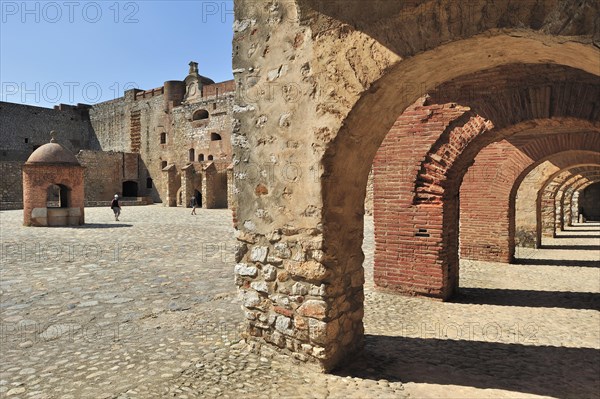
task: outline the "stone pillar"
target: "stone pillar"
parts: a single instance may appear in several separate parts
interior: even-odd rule
[[[233,165],[229,165],[226,171],[227,181],[227,208],[232,210],[236,209],[235,200],[236,196],[234,195],[235,191]]]
[[[177,207],[177,193],[179,189],[181,183],[177,181],[177,171],[175,165],[171,165],[166,168],[162,172],[166,174],[167,186],[166,184],[167,189],[166,194],[166,205],[170,207]]]
[[[195,172],[193,164],[189,164],[182,168],[181,179],[181,188],[183,199],[183,207],[190,207],[190,201],[192,196],[194,196],[194,182]]]
[[[572,214],[571,218],[569,222],[569,226],[571,226],[579,221],[579,199],[580,191],[576,190],[575,190],[572,195],[571,204],[571,214]]]
[[[555,217],[554,226],[555,224],[557,230],[563,231],[564,229],[563,219],[564,215],[564,209],[562,200],[564,195],[565,194],[563,190],[561,190],[556,193],[555,200]]]
[[[203,198],[203,208],[210,209],[216,208],[216,195],[215,190],[218,190],[219,178],[218,173],[216,168],[213,162],[210,162],[203,170],[202,192]]]
[[[314,92],[321,75],[317,69],[310,30],[300,22],[299,8],[295,2],[276,3],[266,8],[251,0],[238,0],[236,4],[233,66],[237,89],[232,138],[234,153],[235,186],[232,191],[238,196],[234,217],[239,248],[236,253],[235,280],[239,288],[246,319],[246,339],[260,347],[271,347],[290,354],[297,359],[318,363],[323,369],[330,369],[363,346],[363,282],[362,259],[356,258],[346,261],[347,254],[335,255],[335,248],[323,246],[325,230],[343,235],[333,224],[324,225],[320,163],[324,153],[330,132],[315,114],[319,101],[327,102],[326,94],[314,96],[297,94]],[[359,251],[362,234],[357,231],[344,237],[356,244]],[[264,96],[268,91],[275,97],[270,99]],[[272,47],[271,43],[290,44]],[[207,173],[207,188],[212,177]]]
[[[380,206],[379,202],[375,202],[375,211],[377,246],[375,257],[376,266],[374,272],[374,280],[378,287],[408,294],[417,294],[445,299],[449,298],[458,287],[458,238],[456,228],[448,227],[456,223],[458,201],[448,201],[442,204],[414,205],[392,209]],[[380,201],[376,194],[375,201]]]
[[[544,237],[551,238],[555,238],[556,220],[556,204],[554,195],[557,185],[556,180],[561,180],[558,176],[553,182],[547,182],[538,195],[537,208],[538,221],[536,247],[542,247],[542,240]]]

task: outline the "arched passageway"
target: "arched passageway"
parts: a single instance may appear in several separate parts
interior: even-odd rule
[[[597,134],[599,51],[589,40],[594,25],[586,19],[568,17],[573,10],[593,12],[585,5],[562,8],[551,2],[542,2],[535,9],[524,3],[475,2],[467,14],[455,1],[445,2],[457,13],[436,15],[433,0],[416,6],[401,2],[381,2],[368,14],[360,2],[352,2],[342,8],[318,1],[298,0],[295,7],[261,10],[242,0],[236,4],[236,19],[248,22],[235,35],[234,67],[239,91],[234,139],[237,206],[234,216],[240,248],[236,257],[236,276],[246,310],[248,338],[293,352],[301,360],[313,360],[328,370],[363,346],[364,256],[362,250],[365,194],[369,172],[377,151],[396,128],[401,150],[388,166],[399,170],[398,180],[380,187],[390,188],[379,208],[387,213],[378,227],[395,228],[375,249],[398,259],[395,267],[375,269],[375,282],[390,289],[448,298],[458,282],[458,235],[459,189],[463,176],[481,150],[501,140],[535,134],[536,126],[548,129],[551,134]],[[283,87],[281,101],[264,98],[265,85],[275,82]],[[412,119],[412,126],[424,126],[411,132],[395,124],[399,118]],[[270,43],[288,43],[276,52],[264,47],[267,35]],[[393,213],[386,204],[400,201],[407,203]],[[252,23],[266,28],[249,36]],[[270,160],[260,174],[248,172]],[[251,75],[257,67],[268,72],[263,76]],[[430,21],[423,26],[415,26],[413,21]],[[408,271],[414,276],[405,282]],[[293,97],[296,92],[310,94]]]
[[[515,245],[532,247],[539,246],[537,230],[541,214],[538,208],[538,194],[546,182],[560,171],[570,167],[591,166],[600,163],[600,154],[587,150],[585,151],[567,151],[555,154],[525,169],[516,180],[510,195],[510,203],[515,209],[514,227],[515,235]]]
[[[582,210],[582,213],[585,219],[591,221],[600,221],[600,185],[598,177],[595,182],[583,190],[583,194],[580,198],[580,206]]]
[[[556,201],[563,196],[561,188],[578,182],[583,179],[584,182],[594,178],[598,172],[600,165],[597,163],[592,165],[572,167],[562,169],[555,173],[546,180],[537,194],[536,208],[537,226],[537,237],[536,244],[539,248],[543,245],[542,241],[544,237],[555,237],[557,229],[562,229],[564,226],[563,208],[561,203]],[[599,158],[596,156],[597,162]],[[561,193],[560,197],[557,195]]]
[[[134,181],[124,181],[122,185],[122,196],[125,197],[137,197],[138,195],[138,183]]]

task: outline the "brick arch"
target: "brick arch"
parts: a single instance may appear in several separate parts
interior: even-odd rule
[[[376,285],[383,289],[443,298],[448,298],[458,286],[458,217],[459,203],[457,194],[463,174],[479,150],[500,137],[513,135],[545,123],[550,127],[555,124],[562,125],[561,119],[591,119],[583,129],[597,129],[594,122],[600,115],[595,106],[572,107],[574,96],[557,96],[565,90],[552,90],[543,98],[550,98],[549,104],[559,103],[559,108],[551,110],[517,112],[519,104],[515,102],[509,112],[515,110],[513,119],[502,118],[499,128],[494,129],[495,121],[490,121],[459,103],[429,104],[426,99],[406,109],[399,118],[412,119],[413,123],[407,122],[405,131],[394,136],[398,139],[404,132],[405,138],[393,144],[396,149],[385,148],[386,165],[374,168],[375,176],[382,170],[390,174],[394,168],[399,171],[395,187],[387,187],[386,199],[378,200],[374,193],[374,210],[376,245],[374,278]],[[364,120],[357,121],[351,113],[324,158],[325,176],[323,187],[325,235],[333,259],[348,258],[349,262],[342,262],[353,272],[359,272],[363,256],[360,246],[362,235],[356,236],[355,231],[362,229],[362,208],[369,167],[367,162],[376,136],[372,116],[363,115]],[[449,122],[436,120],[437,113],[430,114],[431,107],[440,107],[443,113],[460,114]],[[416,198],[405,207],[390,204],[400,198],[416,194]],[[564,67],[576,76],[585,75],[588,84],[597,81],[597,76]],[[418,163],[413,176],[417,176],[414,189],[405,179],[415,168],[415,159]],[[368,121],[370,135],[359,134],[361,125]],[[359,144],[363,157],[356,159],[348,151],[356,151]],[[510,69],[513,63],[487,68],[495,70]],[[415,122],[427,121],[421,131],[414,128]],[[389,103],[376,106],[389,112],[390,106],[398,105]],[[378,86],[372,95],[377,97],[384,88]],[[475,72],[451,79],[458,82],[463,77],[473,76]],[[402,129],[397,119],[391,131]],[[360,112],[366,110],[360,99],[357,106]],[[551,115],[543,123],[536,119],[544,115]],[[573,86],[567,93],[575,93],[582,88]],[[341,242],[340,237],[352,237],[358,239]],[[375,194],[380,186],[375,177]],[[387,135],[379,148],[386,147]],[[339,163],[328,157],[329,151]],[[413,268],[409,274],[401,270]],[[355,254],[347,247],[356,247]],[[507,253],[504,258],[509,259],[512,255]],[[446,157],[449,146],[453,149]],[[505,80],[511,77],[500,74]],[[399,102],[395,99],[379,99]],[[420,162],[425,155],[425,163]]]
[[[579,188],[589,182],[600,178],[600,164],[599,168],[594,172],[585,173],[585,177],[573,182],[568,186],[563,189],[563,195],[561,199],[561,208],[562,212],[560,222],[560,229],[564,230],[566,226],[572,226],[573,214],[578,214],[578,209],[573,213],[573,195]]]
[[[459,184],[449,184],[446,191],[425,192],[428,201],[415,204],[410,200],[423,194],[410,171],[416,168],[411,165],[419,155],[408,156],[414,144],[406,148],[398,147],[399,136],[416,128],[414,123],[403,124],[403,120],[423,120],[423,115],[430,115],[426,122],[438,126],[437,113],[425,105],[418,105],[401,116],[382,145],[374,164],[374,211],[376,244],[375,257],[375,282],[381,287],[419,294],[436,295],[432,288],[440,287],[439,296],[448,296],[458,285],[458,249],[451,239],[458,238],[458,206],[457,193]],[[557,118],[523,122],[496,132],[499,136],[508,138],[492,144],[482,150],[470,174],[463,179],[459,172],[440,172],[439,182],[447,177],[450,182],[463,180],[463,190],[467,192],[466,200],[461,196],[461,202],[468,203],[468,209],[463,211],[465,224],[461,214],[461,253],[465,258],[509,262],[514,254],[514,229],[510,230],[510,218],[515,216],[508,206],[513,183],[521,171],[537,161],[543,161],[553,154],[566,150],[585,151],[593,147],[600,151],[600,133],[600,127],[592,121],[569,118]],[[465,125],[471,129],[474,118],[466,112]],[[460,153],[455,151],[457,163],[461,163]],[[446,131],[456,131],[456,125],[450,126]],[[571,131],[580,133],[564,133],[565,125]],[[434,193],[438,202],[430,200]],[[446,162],[449,171],[454,165]],[[485,131],[470,129],[476,133]],[[438,263],[432,263],[432,259],[438,259]],[[486,187],[483,194],[480,187]],[[491,200],[496,206],[490,207]],[[404,159],[399,154],[406,154]]]
[[[571,174],[559,185],[555,186],[555,190],[550,194],[554,199],[554,227],[553,236],[556,236],[556,230],[564,230],[564,222],[565,212],[564,203],[566,191],[573,185],[581,181],[585,181],[595,176],[600,171],[600,163],[597,165],[591,165],[572,167],[567,171]]]
[[[541,63],[563,65],[588,72],[593,75],[600,75],[600,67],[596,62],[598,50],[581,44],[561,48],[562,44],[547,42],[548,37],[538,36],[521,41],[502,35],[487,37],[477,37],[441,46],[435,52],[422,54],[400,63],[371,86],[357,102],[346,118],[336,137],[329,146],[323,158],[325,172],[323,186],[324,214],[331,212],[331,222],[336,226],[345,225],[340,213],[360,214],[369,170],[375,154],[398,115],[402,115],[414,100],[443,83],[470,74],[504,65],[524,63],[529,64]],[[373,118],[372,109],[386,110]],[[363,156],[358,159],[353,154],[359,148]],[[348,192],[340,192],[339,186],[348,187]],[[478,59],[480,63],[472,63],[473,59]],[[347,173],[350,168],[356,173]],[[404,84],[411,81],[409,87]],[[354,230],[355,226],[347,228]]]
[[[573,107],[571,100],[581,87],[572,87],[574,91],[556,90],[550,85],[544,103],[553,105],[551,110],[540,106],[536,112],[529,110],[522,111],[521,102],[515,102],[511,108],[503,107],[517,124],[500,128],[495,127],[493,122],[475,113],[471,108],[454,103],[430,104],[430,98],[422,98],[399,117],[378,151],[374,163],[374,209],[376,242],[375,265],[375,282],[380,287],[420,294],[447,297],[458,284],[457,226],[458,218],[458,190],[464,174],[476,154],[485,146],[504,137],[521,147],[532,137],[551,131],[555,134],[553,138],[536,142],[536,146],[524,147],[523,160],[527,166],[529,156],[534,159],[569,148],[582,149],[600,145],[600,135],[588,134],[577,139],[563,132],[599,132],[600,128],[598,108],[588,95],[585,107]],[[489,237],[480,233],[478,225],[471,230],[467,224],[465,242],[476,244],[462,247],[467,258],[510,262],[514,253],[514,232],[509,232],[506,241],[492,244],[480,241]],[[501,230],[510,226],[508,222],[496,224],[497,231],[489,235],[497,241],[507,236]],[[416,271],[409,275],[401,272],[397,266],[399,262],[406,263]],[[438,266],[431,267],[427,261],[437,257],[443,258]],[[414,165],[422,156],[420,151],[428,151],[416,170]],[[507,157],[494,155],[485,165]],[[551,119],[536,119],[541,115],[552,115]],[[388,223],[394,219],[399,220],[397,225]],[[509,123],[505,117],[500,126]],[[411,180],[413,169],[417,178]],[[442,249],[437,243],[442,240]],[[561,140],[555,140],[562,133]],[[412,195],[412,202],[406,201]],[[503,193],[511,189],[505,187]],[[476,205],[473,210],[480,211]]]
[[[445,54],[442,73],[436,67],[420,69],[407,60],[406,70],[393,70],[373,86],[355,105],[332,142],[328,145],[322,161],[324,170],[321,189],[323,201],[323,247],[326,254],[323,264],[331,273],[331,285],[345,294],[349,314],[355,314],[362,309],[363,254],[361,250],[364,206],[367,180],[372,161],[386,134],[394,124],[394,116],[401,115],[408,116],[406,101],[414,95],[422,95],[444,78],[430,76],[433,71],[444,74],[453,70],[456,57]],[[392,210],[385,203],[374,199],[375,236],[384,239],[376,240],[374,282],[381,289],[448,299],[458,287],[458,228],[456,216],[460,210],[457,195],[444,194],[444,204],[438,205],[422,202],[415,206]],[[411,194],[417,170],[421,168],[420,162],[414,163],[415,158],[420,160],[435,143],[436,131],[429,136],[421,136],[404,143],[395,160],[384,166],[387,170],[396,167],[400,172],[399,181],[393,184],[392,198],[403,198]],[[488,138],[470,142],[473,149],[458,166],[454,165],[456,176],[453,181],[458,182],[468,163],[469,157],[474,157],[478,150],[487,143]],[[456,68],[463,71],[446,79],[456,79],[475,70],[464,71],[464,65],[471,64],[469,59]],[[398,82],[426,82],[418,88],[398,86]],[[522,130],[537,124],[535,120],[523,121]],[[353,321],[353,326],[351,331],[359,331],[363,326]],[[332,318],[342,320],[347,316],[335,312]],[[405,174],[411,174],[412,184],[406,185]],[[422,73],[427,69],[426,77],[413,75],[417,69]],[[474,116],[470,126],[483,123]],[[505,42],[504,51],[512,46]],[[419,153],[421,146],[426,146],[425,151]],[[372,109],[382,110],[373,114]],[[489,65],[489,70],[498,65]],[[385,214],[377,210],[386,209]],[[375,181],[375,191],[379,187]]]
[[[570,150],[556,153],[535,163],[524,169],[516,179],[510,193],[509,209],[515,209],[515,215],[510,219],[509,231],[515,231],[515,241],[518,236],[520,245],[538,245],[537,234],[537,226],[539,222],[537,203],[538,194],[547,180],[566,167],[572,167],[598,164],[598,152],[583,150],[574,151]]]
[[[600,79],[596,76],[555,65],[509,65],[478,72],[446,83],[437,88],[425,100],[416,103],[427,107],[427,114],[421,116],[420,124],[436,123],[440,120],[450,121],[426,155],[416,180],[415,203],[441,203],[449,179],[459,177],[470,164],[475,154],[486,145],[517,133],[521,130],[533,127],[523,123],[531,120],[530,125],[538,124],[541,119],[557,128],[558,123],[571,130],[570,121],[590,120],[590,130],[598,130],[600,115],[598,95],[600,91]],[[414,126],[414,106],[408,109],[407,123]],[[573,106],[573,98],[577,98],[577,106]],[[453,177],[451,169],[455,170]]]
[[[441,204],[445,195],[447,178],[457,158],[475,138],[493,129],[494,125],[491,121],[482,117],[471,111],[467,107],[463,107],[453,104],[446,104],[453,107],[437,109],[437,113],[441,110],[442,117],[447,120],[457,114],[457,119],[452,120],[426,155],[415,180],[414,197],[413,204]],[[427,113],[432,112],[431,118],[434,114],[433,109],[429,109]],[[399,119],[406,119],[401,116]],[[382,146],[386,145],[385,140]]]
[[[580,126],[573,120],[561,126],[568,126],[575,132],[581,127],[591,130],[586,133],[550,133],[556,128],[552,119],[532,130],[519,132],[513,136],[487,146],[478,154],[463,180],[460,193],[461,212],[460,221],[461,257],[467,259],[501,262],[510,262],[514,259],[516,227],[516,197],[519,186],[527,174],[540,164],[548,160],[567,166],[581,162],[580,156],[587,156],[589,161],[595,160],[593,152],[600,152],[600,130],[583,120]],[[538,237],[532,231],[529,235]]]
[[[570,223],[567,225],[571,226],[573,219],[578,220],[578,213],[579,211],[577,198],[578,200],[579,193],[590,185],[596,182],[600,179],[599,175],[598,178],[595,178],[591,181],[583,182],[579,185],[574,185],[569,198],[567,200],[571,205],[571,209],[572,215],[577,215],[577,218],[573,217],[568,222]]]
[[[556,194],[563,185],[576,174],[582,171],[595,170],[598,164],[565,167],[558,171],[548,178],[538,193],[536,201],[537,228],[536,243],[538,247],[542,247],[543,237],[555,237],[557,217],[556,216]],[[596,156],[596,163],[598,159]]]

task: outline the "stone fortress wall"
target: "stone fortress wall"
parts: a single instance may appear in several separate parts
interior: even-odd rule
[[[2,209],[22,209],[22,165],[36,148],[48,142],[50,130],[58,131],[58,141],[75,154],[85,169],[85,186],[86,206],[103,205],[116,193],[126,197],[137,197],[139,203],[162,202],[170,206],[189,204],[189,196],[195,195],[204,208],[226,208],[232,197],[228,189],[231,185],[231,122],[235,85],[233,81],[217,83],[198,74],[197,64],[192,61],[186,81],[167,81],[164,86],[150,90],[131,89],[125,92],[123,97],[93,105],[59,105],[51,109],[11,103],[0,102],[0,169],[2,173],[0,199]]]
[[[71,106],[62,104],[51,109],[33,106],[0,102],[0,172],[1,180],[0,199],[0,209],[18,209],[23,207],[22,172],[22,166],[32,152],[40,146],[47,143],[50,139],[49,132],[53,129],[60,132],[61,144],[74,153],[78,152],[83,149],[100,150],[100,145],[93,131],[88,112],[90,106],[84,105]]]

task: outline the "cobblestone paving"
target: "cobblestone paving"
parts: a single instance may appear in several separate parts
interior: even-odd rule
[[[109,208],[86,208],[87,225],[80,228],[22,228],[22,211],[0,211],[2,258],[0,285],[0,398],[156,398],[253,397],[294,398],[511,397],[600,397],[600,266],[598,249],[600,224],[580,226],[547,243],[549,249],[522,251],[523,264],[511,265],[475,262],[461,263],[461,294],[451,303],[396,296],[372,291],[372,219],[367,219],[365,241],[367,283],[365,324],[368,343],[363,357],[328,376],[275,355],[253,353],[238,339],[239,321],[243,319],[233,280],[233,234],[230,213],[225,210],[198,210],[198,216],[189,216],[189,210],[157,206],[124,208],[120,223],[112,221]]]

